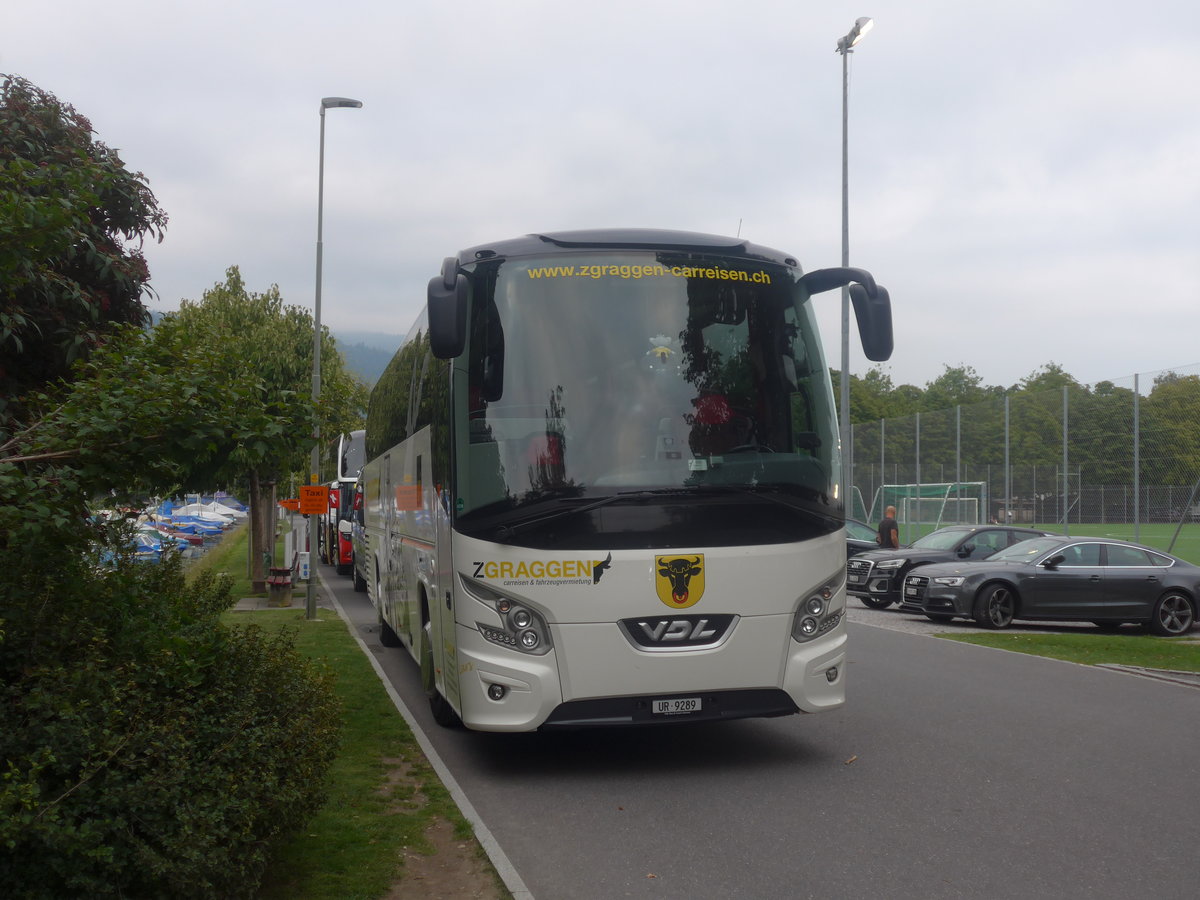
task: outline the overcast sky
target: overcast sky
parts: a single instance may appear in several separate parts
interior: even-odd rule
[[[0,18],[0,72],[22,75],[77,108],[132,170],[143,172],[170,220],[165,241],[147,249],[159,310],[199,297],[236,263],[252,291],[279,284],[286,302],[311,308],[314,295],[320,98],[335,95],[360,99],[363,109],[332,109],[326,116],[323,320],[333,330],[402,334],[408,329],[443,258],[467,246],[535,231],[610,226],[663,227],[735,235],[796,255],[806,270],[840,264],[842,62],[834,46],[861,15],[876,23],[849,59],[850,259],[891,289],[897,350],[885,369],[895,382],[922,386],[949,366],[971,365],[987,384],[1011,385],[1052,360],[1085,383],[1200,363],[1200,5],[1193,0],[1009,0],[984,4],[957,0],[742,0],[736,3],[699,0],[319,2],[250,0],[45,0],[9,4]],[[835,291],[817,298],[830,365],[838,366],[840,305]],[[852,341],[851,369],[861,375],[870,365]]]

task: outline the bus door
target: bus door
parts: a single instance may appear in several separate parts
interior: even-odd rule
[[[461,708],[459,682],[460,669],[457,658],[456,599],[454,587],[453,546],[450,511],[449,486],[433,483],[426,486],[427,505],[432,517],[435,546],[432,573],[438,595],[437,604],[442,624],[443,645],[445,649],[444,696],[454,705]]]
[[[400,585],[403,546],[396,506],[391,453],[383,458],[381,497],[383,534],[383,571],[380,577],[382,584],[381,610],[385,619],[400,636],[403,624],[395,619],[395,601]]]

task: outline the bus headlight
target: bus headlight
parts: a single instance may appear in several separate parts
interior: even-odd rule
[[[551,649],[550,633],[544,619],[536,612],[506,598],[495,605],[503,625],[499,628],[476,622],[477,627],[481,635],[490,642],[506,647],[537,655],[543,655]]]
[[[486,607],[496,612],[499,624],[476,621],[476,626],[481,636],[493,644],[535,655],[544,655],[552,649],[549,627],[542,615],[534,609],[524,605],[522,600],[503,594],[477,580],[460,575],[461,582],[468,593]]]
[[[839,591],[842,587],[845,573],[841,571],[802,598],[793,619],[792,632],[793,639],[799,642],[806,642],[826,633],[836,627],[841,620],[844,609],[844,597],[839,601]]]

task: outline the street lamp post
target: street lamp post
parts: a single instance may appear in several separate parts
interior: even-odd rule
[[[316,260],[312,386],[312,398],[315,410],[320,398],[321,384],[321,324],[323,198],[325,129],[325,111],[329,108],[362,108],[362,101],[341,97],[326,97],[321,99],[320,112],[320,139]],[[316,619],[316,597],[315,592],[317,543],[314,524],[315,517],[309,514],[308,521],[309,574],[306,597],[306,619]],[[309,484],[319,484],[320,472],[320,422],[314,419],[313,446],[311,454]]]
[[[842,455],[839,491],[845,511],[852,512],[849,494],[850,483],[849,478],[851,454],[850,441],[850,373],[849,354],[850,340],[849,331],[850,299],[848,286],[843,286],[841,293],[841,349],[839,386],[840,390],[839,430]],[[836,50],[842,57],[842,225],[841,266],[849,267],[848,182],[848,65],[847,60],[854,47],[873,26],[873,20],[868,17],[859,17],[850,32],[838,40]]]

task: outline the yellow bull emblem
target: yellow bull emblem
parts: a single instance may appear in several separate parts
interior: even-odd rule
[[[655,584],[658,597],[664,604],[673,609],[682,609],[695,605],[703,595],[705,586],[703,554],[692,556],[656,556],[655,561],[656,575]]]

